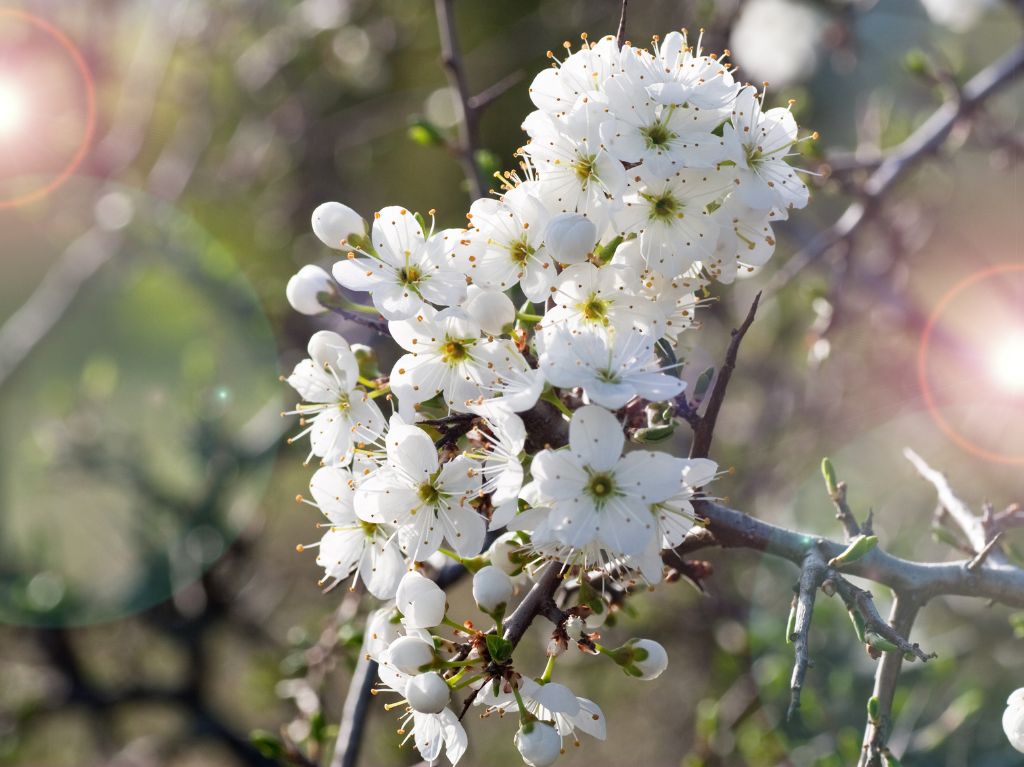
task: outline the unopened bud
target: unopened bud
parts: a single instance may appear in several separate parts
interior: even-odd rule
[[[514,738],[515,746],[519,751],[524,762],[530,767],[549,767],[557,760],[561,752],[561,737],[553,726],[545,722],[535,721],[522,723]]]
[[[319,266],[309,264],[304,266],[289,279],[286,288],[286,294],[288,302],[295,311],[307,315],[317,315],[328,310],[320,303],[319,293],[332,292],[334,288],[334,282],[331,276]]]
[[[512,595],[513,589],[513,583],[510,576],[496,566],[489,565],[480,569],[473,577],[472,591],[474,599],[480,608],[485,612],[493,614],[504,611]]]
[[[450,689],[444,679],[435,672],[427,672],[418,674],[409,681],[405,691],[410,707],[417,712],[427,714],[437,714],[444,710],[450,699]]]
[[[584,262],[592,251],[597,239],[596,227],[589,219],[577,213],[563,213],[555,216],[549,221],[545,234],[545,245],[558,262],[565,264],[572,264]]]
[[[336,202],[326,202],[317,207],[312,214],[312,226],[314,233],[323,243],[332,248],[342,250],[348,247],[342,243],[351,240],[353,236],[360,238],[366,235],[366,223],[356,211],[346,205]]]

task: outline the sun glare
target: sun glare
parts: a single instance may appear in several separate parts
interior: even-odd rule
[[[10,136],[18,131],[23,124],[26,116],[25,100],[20,90],[15,85],[0,79],[0,137]]]
[[[1024,329],[1011,334],[997,343],[992,352],[990,360],[990,371],[993,381],[1001,388],[1013,394],[1024,394]]]

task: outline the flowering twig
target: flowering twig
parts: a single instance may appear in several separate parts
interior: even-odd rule
[[[350,681],[338,733],[337,745],[330,763],[331,767],[355,767],[360,751],[371,694],[377,675],[377,662],[369,658],[364,649],[360,653]]]

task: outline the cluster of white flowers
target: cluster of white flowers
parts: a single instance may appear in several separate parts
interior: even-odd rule
[[[530,139],[519,153],[522,171],[505,175],[501,195],[472,203],[466,228],[439,230],[402,206],[376,212],[371,226],[345,204],[325,203],[313,215],[313,232],[342,255],[330,274],[308,266],[293,277],[286,292],[296,310],[310,315],[345,300],[342,289],[366,293],[403,353],[387,376],[379,374],[372,354],[328,330],[316,333],[288,381],[304,400],[295,408],[321,468],[312,476],[309,501],[326,516],[317,556],[328,581],[357,580],[388,605],[373,615],[367,629],[366,652],[379,662],[381,683],[397,694],[406,714],[401,726],[428,762],[445,752],[454,765],[466,748],[466,735],[449,699],[464,688],[486,712],[517,711],[521,725],[514,740],[527,765],[550,765],[577,730],[603,739],[606,725],[599,706],[550,680],[555,660],[569,646],[611,659],[631,676],[652,680],[668,665],[663,647],[649,640],[632,640],[614,650],[599,645],[597,629],[610,607],[596,588],[577,589],[550,641],[548,668],[535,680],[518,670],[502,626],[516,599],[548,561],[561,562],[564,579],[641,579],[652,585],[662,579],[661,551],[677,546],[694,523],[693,497],[717,475],[714,463],[626,445],[669,435],[684,392],[675,349],[680,336],[699,327],[694,318],[711,281],[727,282],[766,263],[775,248],[772,224],[807,203],[808,189],[787,161],[800,140],[789,109],[764,109],[764,92],[735,81],[728,65],[674,31],[648,49],[618,45],[612,37],[584,44],[535,78],[529,92],[537,108],[522,124]],[[447,556],[473,572],[473,597],[492,625],[483,630],[447,617],[445,593],[420,571],[436,572]]]

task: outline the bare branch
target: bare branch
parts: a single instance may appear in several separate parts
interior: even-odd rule
[[[747,331],[754,320],[761,295],[760,291],[755,297],[742,324],[732,331],[732,336],[723,365],[714,384],[704,415],[700,419],[695,431],[689,454],[691,458],[708,457],[718,415],[724,401],[727,387],[736,363],[740,345]]]
[[[460,103],[461,113],[458,142],[453,148],[462,168],[474,199],[485,196],[487,186],[475,158],[479,143],[478,128],[478,111],[472,105],[457,35],[453,6],[454,0],[434,0],[440,39],[442,62],[452,90]]]
[[[769,285],[768,293],[772,294],[789,282],[798,272],[827,253],[834,247],[849,242],[874,211],[885,194],[900,180],[926,158],[940,149],[957,124],[974,113],[984,102],[1007,86],[1024,71],[1024,45],[1020,45],[970,79],[959,93],[959,98],[945,102],[916,130],[904,141],[885,155],[861,189],[860,197],[851,203],[835,223],[817,236],[776,274]]]
[[[795,661],[790,684],[791,698],[786,719],[793,720],[800,706],[800,698],[806,672],[811,663],[808,648],[809,633],[816,593],[825,578],[827,571],[824,559],[816,546],[812,546],[808,551],[802,566],[796,603],[796,615],[793,634],[786,639],[792,639],[794,645]]]
[[[966,536],[974,552],[979,553],[988,546],[989,536],[982,517],[973,513],[964,501],[957,496],[942,473],[932,468],[915,452],[909,448],[904,448],[904,455],[914,466],[920,475],[935,487],[939,501],[951,519],[956,523]],[[995,551],[985,555],[994,563],[1007,564],[1006,556],[1000,551]]]
[[[469,98],[467,103],[472,110],[478,114],[493,102],[521,81],[524,77],[524,73],[521,69],[504,77],[492,85],[475,95]]]

